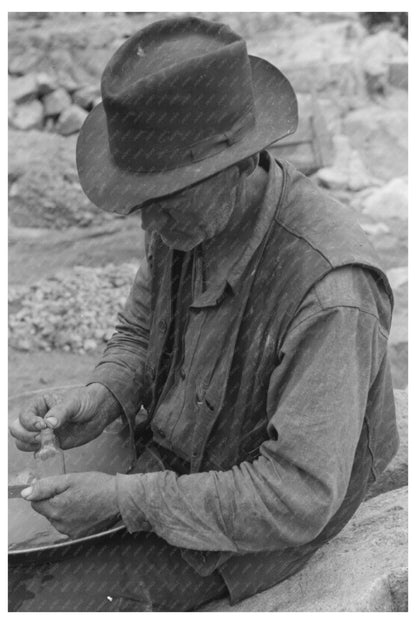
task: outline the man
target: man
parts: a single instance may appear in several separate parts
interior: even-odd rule
[[[264,60],[247,56],[245,42],[226,26],[188,17],[154,23],[132,36],[113,56],[102,75],[103,104],[92,110],[80,134],[76,153],[80,179],[87,196],[103,209],[127,215],[140,209],[146,236],[146,253],[115,333],[86,387],[58,401],[47,396],[40,399],[10,428],[20,450],[35,451],[41,427],[54,427],[63,448],[79,445],[99,435],[106,425],[121,414],[134,434],[135,417],[143,403],[148,413],[137,440],[138,457],[133,474],[115,476],[86,472],[43,480],[21,494],[60,531],[74,538],[109,526],[121,517],[128,530],[105,546],[84,554],[77,569],[89,571],[83,579],[89,610],[187,610],[228,593],[233,603],[283,580],[300,569],[322,544],[338,533],[356,511],[369,486],[396,453],[398,443],[387,348],[392,306],[392,293],[373,249],[349,212],[322,193],[288,163],[274,161],[264,147],[295,131],[297,122],[296,98],[284,75]]]

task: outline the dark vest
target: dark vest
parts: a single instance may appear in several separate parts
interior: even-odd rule
[[[243,461],[253,461],[260,453],[260,446],[267,438],[267,389],[272,372],[279,365],[282,345],[289,327],[302,301],[311,288],[329,272],[344,265],[357,265],[368,269],[393,301],[392,293],[375,251],[350,210],[322,193],[314,184],[287,163],[283,161],[284,183],[282,198],[267,235],[249,263],[236,294],[226,293],[219,305],[210,309],[207,322],[223,330],[206,359],[206,368],[202,373],[200,383],[201,408],[196,419],[193,438],[189,451],[190,471],[226,470]],[[341,530],[363,499],[369,483],[377,477],[397,451],[398,443],[392,386],[387,364],[369,390],[368,406],[356,455],[349,488],[343,504],[324,530],[312,543],[298,548],[287,549],[287,555],[292,552],[295,567],[306,559],[324,542]],[[183,550],[183,557],[204,576],[219,568],[233,587],[232,600],[238,600],[283,580],[285,573],[278,565],[279,554],[271,548],[271,552],[241,555]],[[166,338],[159,330],[161,317],[169,323],[172,252],[156,236],[147,250],[152,271],[152,320],[146,369],[144,403],[149,413],[153,414],[160,392],[160,369]],[[242,574],[242,558],[247,563],[247,575]]]

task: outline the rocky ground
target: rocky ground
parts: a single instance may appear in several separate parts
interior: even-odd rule
[[[87,377],[110,335],[116,314],[125,299],[135,271],[143,255],[143,235],[138,217],[123,218],[101,212],[83,195],[77,177],[75,162],[76,137],[85,117],[100,98],[99,79],[106,62],[118,46],[138,28],[168,14],[82,13],[9,14],[9,303],[10,309],[9,396],[40,388],[81,383]],[[396,300],[390,343],[390,351],[395,389],[407,388],[408,313],[407,216],[407,42],[396,29],[382,26],[369,33],[356,13],[204,13],[199,16],[224,21],[247,38],[249,52],[267,59],[282,69],[298,92],[301,120],[297,147],[287,142],[271,148],[276,155],[293,161],[325,190],[350,207],[378,251],[393,288]],[[267,592],[243,610],[405,610],[407,569],[400,567],[405,558],[407,459],[407,393],[396,394],[402,444],[399,454],[373,490],[353,524],[300,574],[279,587],[279,593]],[[322,579],[327,579],[331,591],[322,596]],[[354,585],[342,584],[341,578],[354,578]],[[342,593],[334,594],[337,583]]]

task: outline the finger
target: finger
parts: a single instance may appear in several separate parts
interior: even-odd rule
[[[16,447],[20,450],[26,452],[36,452],[40,447],[40,443],[35,444],[30,444],[18,441],[17,439],[15,442]]]
[[[39,431],[28,431],[21,423],[19,419],[16,419],[9,427],[9,431],[12,436],[19,442],[25,446],[28,446],[30,450],[34,449],[39,447],[40,435]],[[19,449],[21,447],[16,443]]]
[[[48,401],[48,397],[45,395],[40,395],[25,409],[19,414],[19,420],[24,428],[29,431],[39,431],[45,427],[44,417],[52,405]]]
[[[36,481],[29,487],[21,491],[21,496],[27,500],[32,501],[40,501],[49,499],[62,493],[69,487],[68,475],[59,475],[57,476],[48,477]]]
[[[60,520],[57,520],[49,519],[50,522],[56,530],[62,534],[71,538],[72,538],[76,537],[68,532],[68,528],[64,525],[66,524]]]
[[[50,521],[52,521],[52,515],[54,515],[54,511],[48,500],[43,500],[41,501],[35,501],[31,502],[31,506],[33,510],[40,514],[44,516]]]
[[[59,428],[74,416],[78,412],[80,407],[78,398],[71,398],[71,399],[55,404],[57,405],[52,406],[45,416],[45,422],[51,429]]]
[[[56,530],[63,534],[71,537],[65,524],[65,521],[62,520],[57,512],[55,508],[49,501],[46,500],[42,501],[35,501],[31,502],[31,506],[33,510],[42,515],[49,521]]]

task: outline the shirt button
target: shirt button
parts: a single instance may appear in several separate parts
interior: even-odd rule
[[[167,330],[167,324],[165,320],[161,320],[158,325],[159,329],[162,333],[165,333]]]
[[[184,367],[181,367],[180,371],[180,375],[182,379],[185,379],[186,375],[186,372]]]

